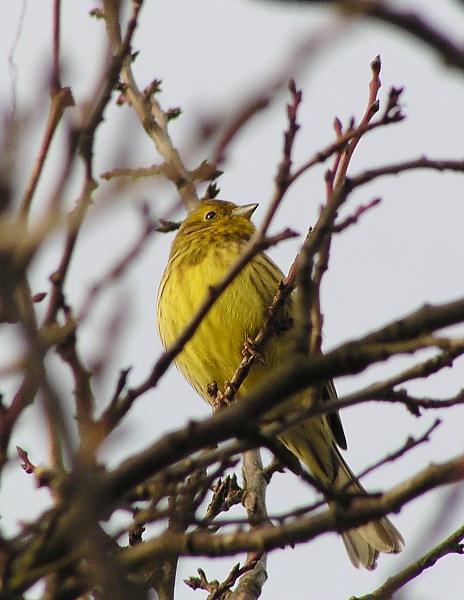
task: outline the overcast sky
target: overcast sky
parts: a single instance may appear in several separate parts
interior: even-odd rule
[[[402,103],[408,120],[365,137],[356,153],[351,173],[424,154],[431,158],[462,158],[464,82],[461,75],[444,67],[434,54],[410,39],[374,23],[344,24],[329,8],[282,7],[260,0],[147,0],[133,47],[141,52],[133,68],[141,88],[156,78],[163,80],[161,100],[163,107],[181,106],[183,115],[171,125],[171,136],[190,168],[200,163],[211,149],[198,142],[198,126],[208,118],[226,119],[273,82],[294,76],[304,95],[295,160],[297,165],[333,140],[332,121],[337,115],[345,125],[353,114],[359,120],[365,108],[372,59],[380,53],[382,60],[380,103],[386,100],[390,86],[405,87]],[[462,176],[421,171],[376,181],[355,193],[342,214],[350,214],[359,205],[381,196],[382,204],[334,239],[330,267],[323,286],[324,348],[330,349],[416,309],[426,302],[446,302],[463,294],[464,218],[464,182]],[[464,497],[445,488],[410,504],[393,519],[406,538],[406,551],[397,557],[381,557],[376,573],[354,570],[337,535],[327,535],[312,543],[272,553],[263,598],[340,600],[367,593],[463,523]],[[85,361],[91,366],[100,355],[109,359],[109,369],[94,382],[102,407],[111,394],[119,369],[132,365],[131,384],[140,383],[161,351],[155,320],[156,293],[171,240],[170,236],[156,236],[122,282],[100,302],[84,325],[79,344]],[[47,71],[50,63],[52,1],[0,1],[0,108],[5,115],[15,106],[18,117],[29,113],[31,135],[20,138],[21,176],[27,177],[40,143],[48,108]],[[422,434],[438,415],[444,420],[430,442],[365,480],[372,491],[394,485],[433,461],[443,461],[464,450],[462,407],[414,418],[400,406],[364,405],[342,412],[349,448],[347,461],[357,471],[401,446],[408,436]],[[173,187],[151,179],[122,191],[103,181],[95,196],[96,204],[85,227],[72,265],[67,295],[77,312],[91,285],[133,244],[138,230],[137,204],[147,199],[155,215],[163,216],[177,199]],[[229,150],[220,182],[221,198],[241,203],[260,202],[255,218],[259,222],[272,195],[276,165],[280,157],[288,96],[284,90],[276,94],[270,108],[250,122]],[[103,456],[113,466],[130,453],[143,448],[167,430],[181,427],[190,419],[209,415],[209,410],[172,367],[159,387],[139,399],[124,425],[112,437]],[[92,2],[63,3],[63,85],[71,85],[77,106],[66,118],[73,120],[91,96],[101,71],[105,34],[104,23],[88,17]],[[111,105],[98,135],[95,160],[97,174],[121,166],[148,166],[160,160],[130,109]],[[0,497],[3,532],[10,534],[48,505],[48,492],[36,489],[14,460],[10,461]],[[302,234],[315,221],[324,196],[324,165],[302,178],[290,191],[274,222],[274,232],[288,225]],[[402,598],[417,600],[461,598],[464,581],[461,557],[449,556],[407,587]],[[269,489],[269,512],[283,512],[307,502],[312,493],[291,474],[276,475]],[[28,450],[34,463],[46,462],[46,443],[42,433],[40,407],[33,407],[24,415],[12,441]],[[447,398],[463,387],[463,359],[438,376],[407,387],[413,394]],[[464,30],[464,10],[457,2],[441,0],[428,4],[426,16],[459,41]],[[180,562],[177,599],[203,598],[205,593],[188,590],[180,581],[204,567],[209,577],[222,580],[236,560],[230,559],[213,564],[199,559]],[[48,277],[59,261],[61,237],[57,235],[36,259],[30,279],[34,293],[48,290]],[[411,359],[397,359],[354,378],[345,378],[335,382],[341,395],[411,364]],[[64,134],[57,137],[34,208],[40,214],[65,151]],[[17,332],[11,327],[0,328],[0,360],[5,364],[20,350]],[[298,249],[298,239],[275,248],[271,254],[285,272]],[[107,332],[115,313],[127,321],[119,345],[106,348]],[[59,367],[55,384],[73,401],[67,369]],[[71,208],[79,192],[80,174],[78,170],[64,200]],[[447,518],[435,523],[437,505],[449,501]],[[5,378],[0,387],[8,396],[16,383]],[[110,216],[101,217],[99,203],[112,203]],[[423,1],[396,3],[423,11]],[[310,41],[315,50],[301,54],[302,43]],[[19,177],[16,190],[20,198],[24,183]]]

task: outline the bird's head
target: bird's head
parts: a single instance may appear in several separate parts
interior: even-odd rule
[[[230,238],[235,237],[240,240],[249,240],[256,229],[250,219],[258,206],[258,204],[250,204],[239,206],[231,202],[219,200],[205,200],[199,202],[197,206],[190,212],[182,223],[179,231],[178,236],[188,236],[199,234],[209,237],[224,236]]]

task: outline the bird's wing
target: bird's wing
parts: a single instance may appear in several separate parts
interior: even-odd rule
[[[336,442],[343,450],[347,450],[347,442],[340,416],[338,412],[332,412],[327,415],[330,427],[333,434]],[[324,396],[324,400],[336,400],[338,397],[333,381],[334,380],[329,380],[326,384],[325,388],[326,394]]]

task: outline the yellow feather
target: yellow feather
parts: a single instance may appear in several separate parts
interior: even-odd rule
[[[158,327],[163,346],[170,347],[189,322],[204,299],[209,287],[219,282],[236,262],[255,230],[250,218],[257,205],[238,207],[233,203],[216,200],[202,201],[184,220],[172,245],[168,263],[161,282],[158,297]],[[176,358],[176,366],[201,396],[209,402],[207,388],[214,380],[220,388],[231,378],[240,362],[243,345],[248,338],[254,338],[263,323],[280,281],[284,278],[282,272],[266,254],[260,253],[248,264],[214,304],[191,339]],[[310,419],[286,431],[279,436],[280,441],[306,465],[313,475],[326,485],[342,488],[349,484],[350,491],[362,489],[340,454],[335,441],[343,445],[344,440],[340,425],[332,427],[339,417],[322,415]],[[349,557],[355,566],[361,565],[369,569],[375,568],[378,552],[399,552],[403,546],[402,537],[388,519],[385,518],[342,534]],[[264,349],[264,363],[255,362],[239,391],[238,398],[243,397],[280,362],[287,359],[293,301],[290,297],[275,332]],[[309,394],[304,393],[291,398],[269,413],[269,418],[275,418],[307,403]],[[335,394],[333,386],[328,384],[329,394]]]

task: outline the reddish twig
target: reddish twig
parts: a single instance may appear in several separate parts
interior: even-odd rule
[[[380,198],[375,198],[367,204],[361,205],[350,215],[342,221],[334,224],[333,229],[333,233],[339,233],[343,231],[353,224],[356,224],[361,216],[374,207],[380,204],[381,200]]]

